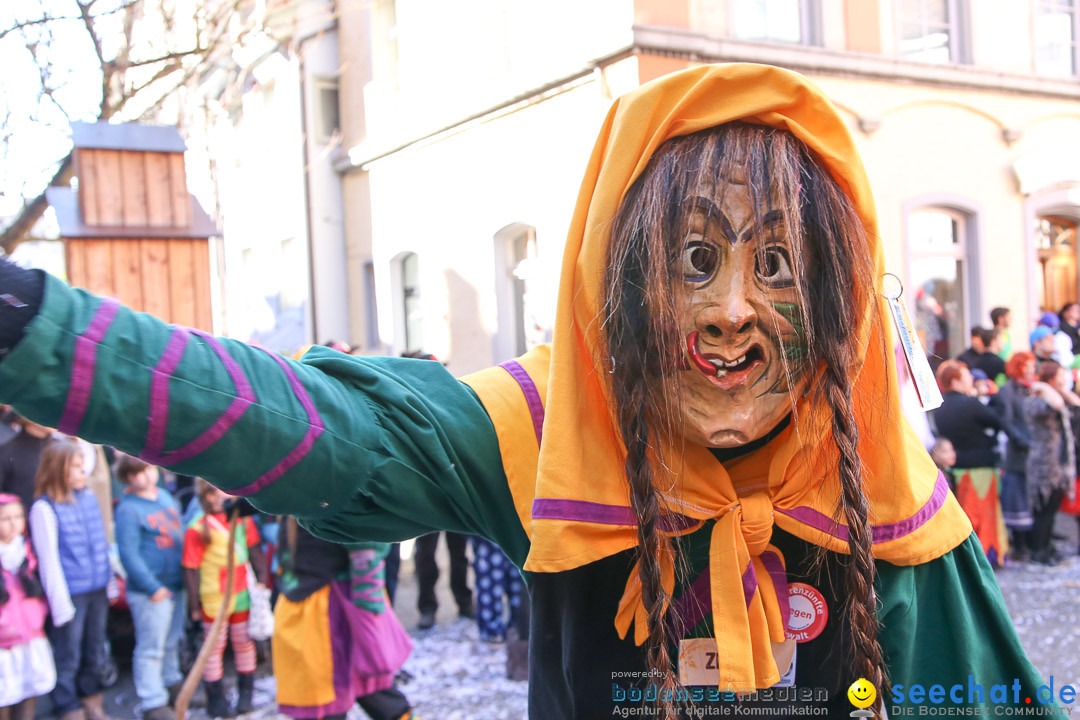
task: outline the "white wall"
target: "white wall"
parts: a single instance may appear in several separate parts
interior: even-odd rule
[[[319,137],[319,78],[338,78],[340,70],[337,30],[333,29],[317,34],[303,41],[300,50],[304,78],[308,183],[308,203],[310,215],[311,255],[314,282],[312,288],[314,323],[312,329],[314,341],[320,343],[332,339],[345,342],[349,336],[349,312],[344,224],[344,212],[340,177],[333,168],[333,161],[340,146],[340,135],[329,139]]]
[[[398,300],[391,286],[392,259],[409,250],[419,255],[423,289],[425,349],[446,362],[452,373],[461,374],[484,368],[495,362],[494,334],[512,330],[498,327],[494,237],[505,226],[518,222],[537,228],[537,278],[529,290],[540,320],[551,326],[563,245],[583,171],[606,108],[598,83],[589,81],[575,90],[420,148],[405,151],[373,163],[368,174],[371,196],[372,255],[376,266],[380,335],[393,352],[399,352],[404,339],[394,336],[394,307]]]

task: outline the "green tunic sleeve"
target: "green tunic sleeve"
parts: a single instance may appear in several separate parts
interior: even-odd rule
[[[501,464],[496,433],[476,396],[438,363],[394,358],[355,358],[317,347],[298,363],[249,345],[174,326],[47,278],[42,308],[16,347],[0,363],[0,399],[33,420],[97,443],[108,444],[181,473],[201,476],[230,493],[248,497],[265,512],[295,515],[312,531],[331,541],[394,541],[442,529],[481,535],[499,544],[518,563],[527,553],[527,538],[517,518]]]
[[[893,718],[893,706],[911,708],[917,705],[948,707],[979,705],[1037,705],[1037,690],[1043,682],[1024,652],[985,554],[973,533],[963,544],[940,558],[918,566],[900,567],[878,562],[878,596],[880,601],[881,641],[894,692],[885,700]],[[935,685],[942,689],[930,693]]]

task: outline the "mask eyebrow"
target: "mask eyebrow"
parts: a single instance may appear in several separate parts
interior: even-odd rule
[[[744,243],[751,240],[753,236],[770,225],[783,221],[783,213],[779,210],[771,210],[764,215],[760,220],[745,231],[739,239],[739,241]]]
[[[723,213],[710,199],[700,196],[693,196],[686,201],[688,208],[688,214],[697,211],[703,211],[706,215],[706,220],[707,226],[715,221],[718,224],[725,238],[733,245],[738,241],[737,235],[733,227],[728,219]]]

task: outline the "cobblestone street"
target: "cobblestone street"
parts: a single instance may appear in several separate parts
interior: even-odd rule
[[[410,677],[401,687],[424,720],[524,720],[527,712],[527,683],[506,680],[506,652],[503,646],[490,646],[480,641],[473,621],[451,620],[453,604],[444,572],[437,589],[443,604],[442,622],[431,631],[419,633],[414,630],[417,621],[415,576],[407,572],[402,576],[397,605],[403,623],[413,634],[415,648],[404,668]],[[1044,679],[1054,676],[1056,685],[1080,683],[1080,560],[1077,554],[1077,525],[1072,517],[1059,516],[1055,532],[1063,538],[1055,541],[1059,550],[1069,557],[1060,567],[1048,568],[1037,565],[1009,566],[995,573],[1023,645]],[[128,671],[108,695],[110,713],[125,720],[138,717],[137,705]],[[277,720],[274,678],[268,674],[257,679],[255,701],[258,709],[249,720]],[[205,720],[205,712],[199,707],[190,712],[192,720]],[[365,720],[365,714],[355,707],[348,720]]]
[[[1020,638],[1031,659],[1044,678],[1055,677],[1055,684],[1080,684],[1080,558],[1076,554],[1078,544],[1075,518],[1058,514],[1054,532],[1065,539],[1055,541],[1056,547],[1067,559],[1061,566],[1050,568],[1032,564],[1007,567],[997,572],[997,578]]]

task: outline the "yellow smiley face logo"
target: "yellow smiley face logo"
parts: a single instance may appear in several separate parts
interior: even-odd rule
[[[851,704],[857,708],[867,708],[875,702],[877,693],[875,687],[866,679],[860,678],[851,685],[848,690],[848,697]]]

